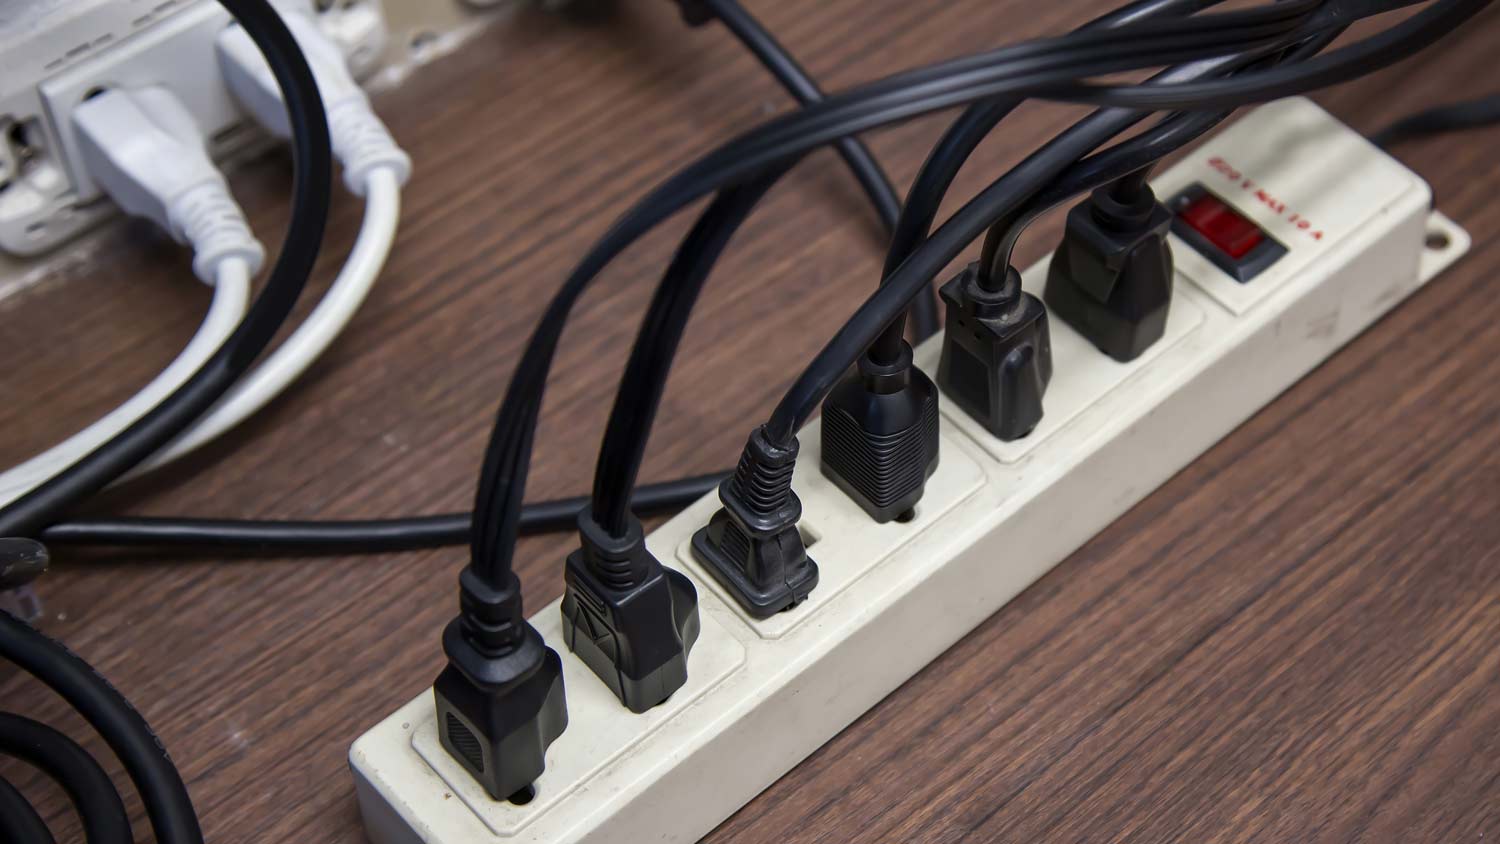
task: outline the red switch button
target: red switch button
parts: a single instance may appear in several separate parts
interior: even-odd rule
[[[1266,239],[1263,231],[1252,222],[1234,210],[1215,195],[1205,192],[1192,200],[1178,212],[1181,219],[1194,230],[1201,234],[1208,242],[1231,258],[1239,260]]]

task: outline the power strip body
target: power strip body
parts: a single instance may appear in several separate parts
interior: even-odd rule
[[[699,588],[703,628],[689,663],[689,683],[664,705],[634,716],[562,645],[559,604],[543,608],[531,621],[563,656],[571,726],[552,747],[534,799],[523,806],[491,800],[437,745],[431,693],[422,694],[361,737],[351,749],[351,767],[367,831],[374,844],[688,842],[705,834],[1462,253],[1467,235],[1429,208],[1430,192],[1422,181],[1307,100],[1292,99],[1260,107],[1153,182],[1163,198],[1196,184],[1211,191],[1287,249],[1281,258],[1243,286],[1174,236],[1177,280],[1166,336],[1135,362],[1115,364],[1064,324],[1052,321],[1055,370],[1043,423],[1024,441],[1001,443],[945,402],[942,413],[942,459],[913,521],[877,525],[820,473],[818,427],[804,429],[795,484],[804,506],[804,527],[821,581],[806,603],[763,622],[748,618],[691,557],[690,536],[719,505],[709,495],[654,532],[647,541],[657,557],[685,572]],[[918,364],[932,373],[942,343],[938,336],[917,350]],[[1045,262],[1023,274],[1026,288],[1040,294]],[[1447,245],[1427,249],[1429,231],[1440,233]]]

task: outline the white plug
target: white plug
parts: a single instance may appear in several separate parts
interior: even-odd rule
[[[171,91],[157,86],[131,90],[109,89],[79,104],[72,115],[83,162],[97,183],[127,213],[150,220],[195,251],[193,271],[204,282],[213,284],[221,263],[228,259],[242,259],[253,275],[264,262],[264,249],[253,235],[242,212],[232,198],[224,178],[208,156],[201,131],[187,109]]]
[[[283,8],[283,20],[301,48],[316,81],[328,120],[332,150],[343,164],[345,185],[352,193],[364,197],[372,170],[388,168],[403,186],[410,174],[411,163],[374,112],[367,96],[350,73],[342,52],[306,13]],[[222,73],[231,92],[251,116],[270,132],[284,139],[290,137],[290,127],[276,79],[254,43],[239,25],[232,25],[222,32],[216,42]]]

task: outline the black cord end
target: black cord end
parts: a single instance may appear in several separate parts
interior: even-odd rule
[[[936,471],[939,457],[938,404],[937,389],[929,377],[913,365],[911,347],[902,341],[898,358],[889,364],[876,363],[868,354],[860,359],[857,371],[840,382],[823,403],[821,471],[880,524],[909,514],[924,494],[926,480]]]
[[[1064,236],[1051,261],[1044,296],[1047,308],[1110,357],[1121,362],[1132,361],[1163,336],[1173,291],[1173,263],[1167,237],[1173,215],[1156,198],[1148,185],[1141,184],[1125,197],[1105,186],[1069,210]]]
[[[443,747],[498,801],[525,793],[544,770],[546,748],[562,734],[568,722],[560,656],[545,644],[540,634],[521,617],[519,581],[512,575],[505,589],[493,589],[468,568],[461,574],[462,612],[443,632],[443,646],[449,662],[434,684],[439,735]]]
[[[631,516],[625,537],[613,537],[585,511],[577,518],[582,547],[567,558],[565,573],[566,590],[561,607],[566,645],[596,674],[632,712],[642,713],[665,701],[687,682],[687,661],[700,629],[696,589],[684,574],[665,567],[647,550],[639,521]]]
[[[712,516],[709,525],[694,534],[692,545],[695,556],[753,618],[767,618],[804,601],[818,582],[817,564],[807,556],[804,540],[797,527],[802,504],[790,487],[798,449],[795,440],[787,447],[774,444],[761,426],[751,434],[734,475],[720,484],[720,497],[724,506]]]
[[[1006,441],[1022,438],[1033,430],[1043,416],[1042,400],[1053,370],[1046,309],[1038,298],[1022,290],[1019,272],[1010,267],[998,289],[988,289],[979,283],[979,266],[975,262],[943,286],[940,291],[946,305],[946,322],[938,382],[946,396],[995,436]]]
[[[50,558],[46,547],[41,543],[28,538],[17,537],[13,538],[0,538],[0,591],[21,587],[40,576],[48,567]]]

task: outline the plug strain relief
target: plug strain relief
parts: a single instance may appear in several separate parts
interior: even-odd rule
[[[730,483],[734,493],[748,510],[763,518],[773,517],[785,507],[790,497],[798,447],[795,439],[790,447],[780,447],[771,442],[762,426],[755,430],[747,442]]]
[[[525,635],[525,628],[519,579],[511,572],[504,587],[498,589],[483,580],[472,566],[467,566],[460,575],[460,624],[465,639],[486,656],[493,657],[505,655],[519,647]]]
[[[398,184],[404,185],[410,176],[411,161],[408,155],[398,146],[385,125],[372,110],[367,99],[361,96],[348,98],[330,108],[327,115],[333,152],[343,164],[345,186],[354,194],[362,196],[366,195],[369,176],[374,169],[387,168],[395,175]]]
[[[578,515],[578,526],[584,559],[589,570],[605,586],[622,592],[636,588],[652,574],[653,565],[660,566],[645,550],[644,536],[639,520],[631,516],[628,521],[626,533],[621,536],[613,536],[593,518],[590,509],[584,508]]]
[[[195,254],[193,264],[195,274],[206,283],[213,284],[218,264],[228,258],[239,258],[245,261],[252,275],[259,271],[264,261],[264,250],[251,231],[242,211],[230,195],[225,184],[221,180],[204,181],[181,194],[172,202],[169,211],[169,220],[173,234],[193,248]]]

